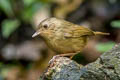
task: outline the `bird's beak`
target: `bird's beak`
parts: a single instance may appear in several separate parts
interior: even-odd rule
[[[36,36],[40,35],[41,32],[40,31],[36,31],[32,36],[32,37],[36,37]]]

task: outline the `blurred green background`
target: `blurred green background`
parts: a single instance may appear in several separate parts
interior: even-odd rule
[[[90,38],[89,42],[85,48],[81,53],[84,57],[85,61],[90,62],[95,61],[100,55],[106,51],[110,50],[114,45],[120,42],[120,0],[0,0],[0,80],[36,80],[40,77],[47,66],[48,65],[48,61],[53,57],[51,56],[56,55],[56,54],[48,48],[44,42],[41,37],[37,37],[33,39],[32,40],[32,35],[35,31],[39,23],[46,18],[53,17],[63,18],[63,19],[67,20],[76,24],[82,25],[91,29],[95,31],[99,31],[106,32],[110,33],[110,36],[98,36]],[[83,58],[79,55],[73,59],[77,60],[76,61],[80,63],[80,62],[84,63]]]

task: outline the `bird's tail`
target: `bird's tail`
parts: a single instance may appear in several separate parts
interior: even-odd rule
[[[110,33],[98,32],[94,32],[95,35],[110,35]]]

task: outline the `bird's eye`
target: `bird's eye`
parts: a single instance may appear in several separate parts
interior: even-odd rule
[[[48,25],[46,24],[42,26],[45,28],[48,28]]]

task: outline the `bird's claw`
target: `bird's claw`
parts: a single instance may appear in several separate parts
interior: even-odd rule
[[[53,63],[58,57],[61,57],[61,55],[55,55],[57,56],[53,56],[53,57],[49,62],[49,64]]]

